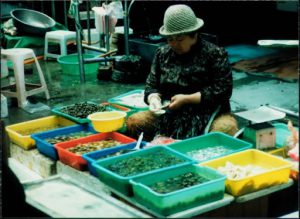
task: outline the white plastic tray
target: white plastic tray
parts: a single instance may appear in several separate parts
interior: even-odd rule
[[[65,175],[57,175],[43,180],[39,180],[23,184],[26,196],[26,202],[39,209],[52,217],[58,217],[85,218],[89,217],[94,218],[100,217],[109,218],[139,218],[146,216],[142,213],[137,211],[129,207],[125,208],[118,205],[119,201],[116,200],[112,201],[113,198],[104,193],[100,196],[91,191],[79,184],[73,181],[72,179]]]
[[[234,114],[236,115],[243,118],[248,120],[252,122],[253,123],[259,123],[271,121],[281,119],[285,117],[286,115],[285,113],[278,111],[274,109],[270,108],[266,106],[261,106],[261,107],[254,109],[249,110],[236,113]]]

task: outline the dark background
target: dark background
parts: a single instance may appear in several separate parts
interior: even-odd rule
[[[168,6],[178,3],[183,3],[192,7],[197,17],[202,18],[205,24],[202,29],[203,32],[217,35],[221,44],[250,43],[256,43],[258,39],[298,39],[298,14],[295,12],[290,12],[277,10],[277,2],[273,1],[171,1],[151,1],[141,1],[133,4],[130,14],[131,26],[135,31],[149,31],[154,33],[158,33],[158,29],[162,25],[164,12]]]
[[[158,28],[162,25],[164,13],[168,6],[179,3],[183,3],[191,6],[197,16],[203,19],[205,23],[202,29],[203,32],[217,35],[221,45],[244,43],[251,43],[256,44],[258,39],[298,39],[298,7],[296,1],[202,1],[146,1],[136,0],[133,4],[129,15],[130,21],[130,27],[138,34],[158,34]],[[6,19],[9,15],[10,8],[21,7],[33,8],[31,9],[42,11],[50,16],[52,15],[52,11],[51,1],[2,1],[1,17]],[[64,24],[64,14],[67,13],[64,9],[62,0],[54,1],[55,15],[55,20],[60,23]],[[293,11],[278,10],[278,4],[292,6]],[[74,20],[68,19],[68,26],[70,30],[74,29]],[[104,1],[89,1],[92,6],[101,5]],[[86,10],[86,0],[80,6],[80,11]],[[117,26],[123,25],[123,20],[119,20]],[[70,0],[66,0],[67,9],[69,8]],[[94,27],[94,22],[92,19],[90,27]],[[83,27],[87,26],[84,20],[82,23]],[[127,1],[129,6],[131,1]]]

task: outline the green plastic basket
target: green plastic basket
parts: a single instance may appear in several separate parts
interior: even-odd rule
[[[128,97],[129,96],[137,94],[144,94],[144,90],[140,89],[137,89],[120,95],[113,98],[110,98],[108,101],[109,103],[116,104],[127,107],[127,108],[131,109],[131,114],[141,111],[145,111],[150,109],[149,108],[147,105],[143,106],[133,106],[135,105],[131,102],[127,100],[128,101],[124,101],[123,99]],[[141,100],[141,103],[144,103],[144,100]]]
[[[90,123],[90,120],[86,118],[81,118],[75,117],[63,112],[62,111],[63,108],[68,107],[75,105],[75,103],[73,104],[67,105],[59,107],[55,107],[52,109],[51,110],[53,113],[62,117],[64,117],[68,119],[76,122],[77,123],[82,124],[86,123]],[[85,101],[89,104],[97,106],[100,105],[96,103],[91,101]],[[111,107],[110,109],[109,107],[108,111],[112,111]],[[79,102],[82,103],[84,102]]]
[[[80,75],[79,65],[78,58],[78,54],[73,54],[69,55],[59,56],[57,59],[58,63],[60,63],[62,70],[63,74],[70,75]],[[84,64],[84,68],[85,72],[86,75],[95,74],[97,74],[99,65],[99,63],[90,63],[88,64]],[[83,54],[83,59],[88,59],[95,58],[95,55],[89,54]]]
[[[219,200],[224,197],[225,185],[226,176],[223,175],[211,168],[205,168],[194,165],[188,165],[179,167],[145,175],[131,180],[130,181],[133,187],[134,198],[141,204],[151,209],[156,212],[166,216],[191,208],[201,205]],[[168,193],[162,194],[156,192],[149,187],[155,183],[166,181],[171,178],[177,177],[187,173],[194,173],[207,179],[208,181],[192,186]]]
[[[133,194],[132,187],[129,182],[130,179],[134,179],[136,177],[145,175],[149,173],[158,172],[165,169],[171,169],[176,167],[195,163],[195,161],[184,155],[166,147],[162,146],[155,146],[143,149],[113,157],[101,160],[95,161],[92,165],[95,169],[98,176],[101,181],[110,187],[123,194],[127,196],[132,196]],[[127,160],[137,156],[146,156],[159,151],[167,155],[171,155],[182,160],[182,162],[177,164],[167,166],[162,168],[156,169],[150,169],[146,172],[140,173],[130,176],[122,176],[112,171],[107,168],[112,164],[114,164],[123,160]]]
[[[213,132],[204,135],[191,138],[177,142],[168,145],[166,146],[180,153],[182,153],[198,161],[198,162],[202,162],[220,157],[230,154],[238,152],[244,150],[252,148],[253,146],[251,143],[241,140],[220,132]],[[189,156],[189,152],[193,151],[197,151],[200,150],[205,150],[206,156],[200,159],[201,158],[195,159],[197,158]],[[222,148],[224,149],[218,152],[218,148]]]

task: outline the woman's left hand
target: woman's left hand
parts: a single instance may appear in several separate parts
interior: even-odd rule
[[[171,99],[171,101],[168,107],[169,107],[169,109],[173,110],[177,110],[179,109],[188,102],[187,100],[187,96],[189,95],[180,94],[178,94],[174,96]]]
[[[171,99],[170,103],[168,107],[172,110],[176,110],[180,109],[183,105],[188,104],[199,104],[201,100],[201,93],[199,92],[195,92],[197,93],[189,94],[180,94],[174,95]]]

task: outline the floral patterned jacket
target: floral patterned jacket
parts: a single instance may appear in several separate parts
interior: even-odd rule
[[[146,81],[145,90],[145,97],[144,101],[148,103],[147,99],[150,94],[156,92],[162,94],[162,100],[169,100],[173,95],[180,94],[189,94],[201,91],[201,101],[198,107],[203,112],[210,114],[215,110],[217,106],[221,105],[223,110],[229,111],[230,107],[229,100],[232,94],[232,76],[231,67],[228,60],[228,55],[224,48],[219,47],[211,43],[200,38],[198,40],[189,53],[184,55],[178,55],[173,51],[169,45],[165,45],[157,49],[151,68],[151,71]]]

